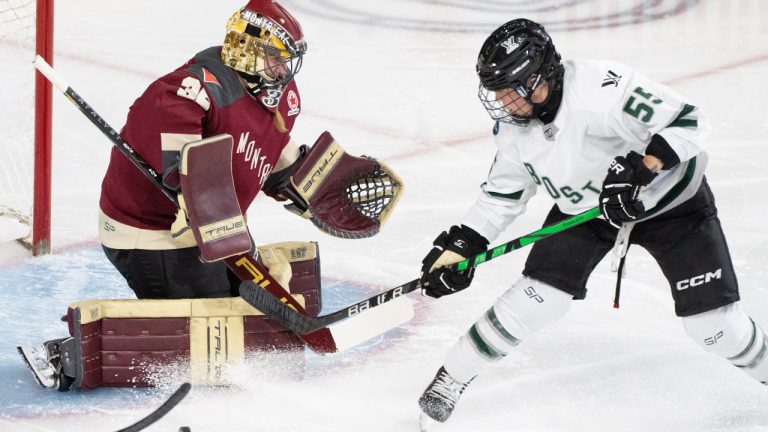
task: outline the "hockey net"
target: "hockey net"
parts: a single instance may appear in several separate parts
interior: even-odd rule
[[[0,0],[0,80],[0,153],[0,242],[18,241],[36,254],[48,252],[50,247],[49,221],[50,205],[50,89],[36,89],[34,69],[32,65],[35,55],[39,54],[51,61],[52,43],[52,0]]]

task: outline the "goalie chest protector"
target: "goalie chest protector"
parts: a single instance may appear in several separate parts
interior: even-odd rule
[[[220,47],[213,47],[199,53],[185,65],[151,84],[131,107],[121,135],[157,172],[163,172],[176,158],[184,141],[180,141],[177,146],[169,146],[168,136],[189,137],[186,142],[221,134],[230,134],[235,141],[232,162],[233,178],[239,204],[244,213],[256,197],[290,139],[290,132],[301,109],[298,89],[292,80],[281,92],[263,92],[256,97],[248,92],[235,71],[224,65],[219,59]],[[117,149],[113,149],[111,160],[102,185],[100,205],[105,214],[118,221],[141,229],[168,230],[175,218],[176,209]]]

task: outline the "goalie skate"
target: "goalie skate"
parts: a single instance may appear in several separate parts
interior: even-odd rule
[[[26,347],[17,347],[17,350],[33,375],[39,384],[45,388],[52,388],[57,385],[59,372],[57,368],[60,361],[59,350],[59,343],[65,339],[56,339],[44,343],[38,346]]]
[[[432,381],[419,399],[419,405],[422,411],[420,418],[421,430],[425,432],[436,422],[445,422],[451,415],[459,398],[466,388],[469,383],[462,383],[456,380],[446,371],[444,367],[441,367]]]

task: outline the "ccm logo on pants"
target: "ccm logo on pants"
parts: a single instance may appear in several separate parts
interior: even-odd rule
[[[713,272],[709,272],[703,275],[695,276],[695,277],[677,282],[676,285],[677,290],[684,290],[688,288],[697,286],[702,285],[709,282],[714,279],[721,279],[722,269],[718,269]]]

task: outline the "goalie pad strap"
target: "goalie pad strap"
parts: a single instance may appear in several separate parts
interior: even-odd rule
[[[228,133],[185,144],[181,151],[180,182],[190,226],[201,252],[202,259],[209,262],[216,261],[250,251],[252,247],[246,224],[238,202],[233,179],[231,162],[233,146],[233,139]]]

